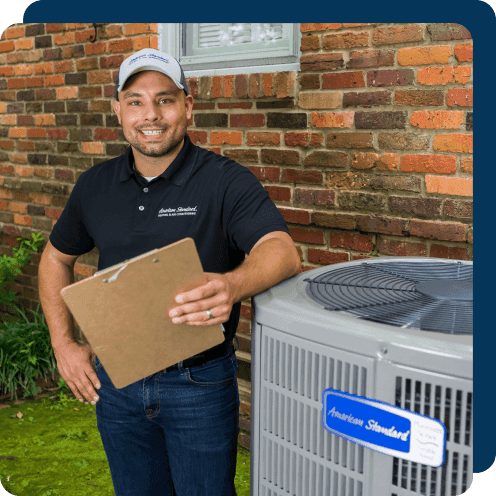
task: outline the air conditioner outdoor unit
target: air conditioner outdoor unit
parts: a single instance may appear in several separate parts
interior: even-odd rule
[[[416,257],[385,257],[338,264],[307,271],[253,298],[252,342],[251,496],[454,496],[464,493],[472,483],[473,397],[473,262]],[[437,468],[392,457],[361,446],[325,430],[322,421],[322,394],[329,388],[387,403],[442,421],[446,428],[446,451],[443,465]]]

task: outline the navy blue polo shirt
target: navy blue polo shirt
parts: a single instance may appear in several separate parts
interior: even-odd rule
[[[123,155],[96,165],[82,173],[75,186],[59,219],[51,232],[50,241],[57,250],[68,255],[84,255],[96,246],[99,252],[98,270],[102,270],[157,248],[161,248],[186,237],[194,238],[204,272],[225,273],[238,267],[259,239],[273,231],[289,232],[282,216],[254,174],[245,167],[227,158],[193,145],[186,133],[184,144],[179,154],[164,172],[149,182],[133,169],[134,160],[131,147]],[[233,339],[239,320],[240,302],[233,306],[228,323],[224,323],[226,339]]]

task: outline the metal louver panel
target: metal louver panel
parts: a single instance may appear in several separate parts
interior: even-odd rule
[[[344,494],[351,496],[363,495],[365,449],[322,429],[322,391],[330,387],[365,396],[367,392],[368,367],[372,366],[372,360],[341,352],[341,359],[331,358],[320,346],[280,334],[276,330],[265,328],[262,345],[261,406],[265,413],[260,423],[260,466],[261,489],[259,494],[320,496],[324,494]]]
[[[311,298],[323,305],[326,310],[348,312],[366,320],[408,328],[417,328],[422,330],[455,334],[473,334],[473,266],[459,263],[429,262],[413,262],[366,263],[330,270],[315,277],[304,279],[309,283]]]
[[[472,391],[438,385],[408,378],[396,376],[396,394],[395,405],[442,421],[446,428],[446,436],[447,448],[444,463],[442,467],[437,468],[393,458],[392,485],[398,487],[398,492],[392,492],[392,496],[399,496],[416,494],[430,496],[457,496],[466,491],[471,482],[472,474],[472,461],[471,457],[472,441]]]

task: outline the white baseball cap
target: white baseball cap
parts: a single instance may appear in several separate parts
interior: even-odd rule
[[[129,77],[139,72],[150,70],[160,72],[171,78],[178,88],[181,89],[188,95],[188,91],[183,70],[179,63],[170,55],[155,49],[148,48],[141,50],[125,59],[121,65],[117,76],[116,83],[115,97],[118,101],[118,92],[122,91],[125,84]]]

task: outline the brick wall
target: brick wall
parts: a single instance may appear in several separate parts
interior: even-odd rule
[[[188,83],[195,100],[194,115],[188,131],[194,143],[241,162],[257,176],[283,214],[300,254],[304,271],[322,265],[376,256],[421,256],[472,260],[472,203],[473,139],[472,38],[464,27],[451,24],[302,24],[301,72],[190,78]],[[63,209],[75,181],[86,168],[124,152],[127,146],[111,108],[117,67],[126,56],[144,47],[158,47],[157,24],[105,24],[95,27],[90,24],[34,24],[13,26],[4,32],[0,44],[0,253],[10,253],[16,237],[29,237],[31,232],[41,232],[46,238]],[[25,306],[37,306],[37,268],[39,255],[18,279],[17,289]],[[97,250],[80,258],[75,268],[77,281],[96,272]],[[239,330],[242,351],[250,352],[250,306],[244,303]]]

